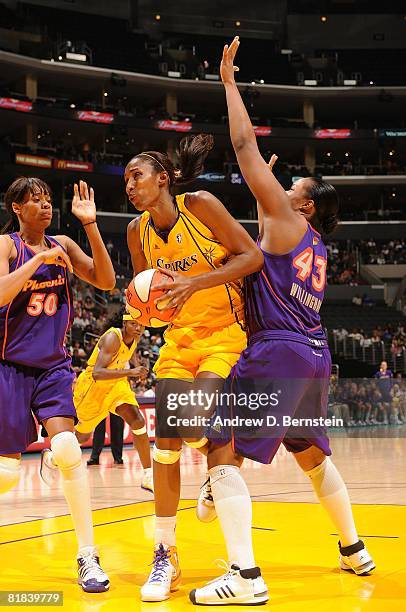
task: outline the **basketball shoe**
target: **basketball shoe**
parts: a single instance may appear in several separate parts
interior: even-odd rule
[[[154,492],[153,483],[153,475],[152,468],[146,468],[144,471],[141,482],[141,488],[151,492],[153,493]]]
[[[196,515],[199,520],[203,522],[207,523],[211,522],[216,519],[217,515],[213,498],[212,493],[210,481],[210,477],[207,473],[207,478],[201,487],[197,505],[196,510]]]
[[[87,550],[83,553],[79,553],[77,557],[78,571],[78,583],[85,592],[94,593],[104,592],[108,590],[110,585],[108,576],[104,572],[100,566],[99,558],[95,547],[87,547]]]
[[[154,553],[153,566],[147,581],[141,588],[141,600],[153,602],[163,601],[168,599],[171,591],[176,591],[179,587],[181,576],[176,546],[165,547],[162,543],[155,548]]]
[[[340,554],[339,561],[341,569],[348,571],[351,571],[358,575],[367,575],[375,569],[375,564],[365,546],[363,541],[359,540],[358,542],[350,546],[342,547],[339,541],[339,548]]]
[[[258,605],[266,603],[269,598],[268,589],[261,575],[261,571],[258,567],[242,570],[238,566],[233,564],[229,567],[227,563],[223,562],[227,572],[218,578],[210,582],[202,588],[192,590],[189,595],[191,602],[196,605]]]
[[[60,480],[60,472],[58,468],[53,461],[52,458],[53,453],[52,453],[51,449],[44,449],[41,451],[40,470],[40,476],[44,483],[48,486],[52,488],[58,485]]]

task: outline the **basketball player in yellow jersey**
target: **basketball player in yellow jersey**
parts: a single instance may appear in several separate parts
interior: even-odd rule
[[[216,389],[221,389],[224,380],[246,346],[246,336],[243,330],[243,303],[241,293],[241,282],[244,277],[260,269],[263,264],[263,256],[245,230],[233,218],[215,196],[205,191],[184,194],[176,197],[172,196],[175,185],[190,182],[202,172],[204,159],[214,144],[211,136],[200,135],[180,141],[178,170],[166,155],[152,150],[139,154],[130,161],[125,170],[126,191],[133,206],[143,214],[128,225],[128,242],[135,274],[149,268],[158,268],[172,278],[162,285],[167,291],[165,299],[169,298],[168,307],[176,306],[175,318],[165,333],[165,342],[155,367],[158,379],[196,380],[211,379]],[[151,573],[141,590],[141,598],[145,601],[160,601],[168,599],[171,590],[176,590],[180,580],[175,538],[176,515],[180,492],[180,474],[179,461],[182,445],[182,439],[157,437],[153,453],[156,514],[155,535],[155,550]],[[157,394],[157,418],[166,409]],[[189,444],[201,450],[208,440],[203,439]]]
[[[153,484],[149,440],[144,419],[129,383],[128,377],[141,378],[148,374],[148,369],[140,366],[130,368],[129,363],[133,357],[140,337],[144,329],[138,322],[133,320],[130,314],[124,313],[122,327],[111,326],[99,339],[88,361],[87,367],[78,377],[74,392],[74,403],[79,421],[75,428],[77,437],[80,443],[86,442],[96,427],[110,412],[119,415],[128,423],[134,435],[134,440],[144,471],[140,487],[153,492]],[[47,484],[53,484],[55,471],[50,450],[45,450],[42,457],[41,474]]]

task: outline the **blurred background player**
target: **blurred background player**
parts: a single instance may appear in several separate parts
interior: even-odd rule
[[[375,568],[374,562],[357,534],[347,489],[338,470],[330,459],[329,441],[324,427],[301,429],[282,426],[284,416],[326,418],[331,367],[331,357],[319,314],[326,283],[327,253],[319,231],[330,234],[338,222],[338,197],[333,187],[320,179],[308,178],[298,180],[287,193],[274,176],[259,151],[253,127],[235,82],[233,61],[239,45],[237,36],[230,46],[225,45],[221,66],[221,76],[226,92],[231,140],[242,172],[258,203],[259,239],[265,262],[262,271],[246,277],[246,321],[248,329],[249,343],[225,383],[224,391],[247,397],[247,402],[238,413],[238,406],[233,406],[232,416],[254,415],[247,407],[250,392],[281,390],[278,405],[269,407],[261,415],[277,415],[279,429],[272,433],[266,429],[262,438],[229,431],[210,444],[208,458],[210,482],[203,489],[199,503],[198,516],[206,510],[206,520],[210,520],[216,511],[225,538],[230,565],[229,572],[189,594],[193,604],[207,605],[232,604],[258,605],[268,600],[268,590],[255,561],[252,544],[252,501],[239,469],[245,456],[265,464],[271,463],[281,443],[292,453],[301,468],[309,478],[320,502],[334,524],[339,534],[340,567],[360,575],[367,574]],[[230,417],[230,407],[219,404],[216,414],[221,417]],[[212,516],[207,515],[213,499]]]
[[[50,438],[54,460],[60,471],[63,491],[70,510],[78,541],[78,582],[87,592],[101,592],[109,589],[109,579],[101,569],[94,541],[89,486],[79,444],[73,432],[77,414],[72,399],[72,378],[71,362],[64,345],[66,333],[73,321],[72,296],[68,270],[89,283],[102,289],[111,289],[115,284],[114,269],[97,227],[94,193],[82,180],[79,187],[75,184],[72,211],[85,229],[93,257],[88,257],[73,240],[66,236],[48,236],[44,233],[52,221],[52,201],[50,187],[40,179],[22,177],[12,183],[5,194],[5,207],[11,217],[0,238],[0,492],[7,492],[18,483],[21,469],[21,453],[38,437],[33,415],[46,429]]]
[[[76,427],[76,435],[80,443],[86,442],[100,422],[110,413],[118,415],[128,423],[134,435],[134,440],[144,470],[141,483],[142,488],[153,492],[153,484],[149,440],[144,419],[129,383],[128,378],[144,379],[148,374],[148,369],[143,366],[128,367],[130,361],[133,357],[139,340],[145,328],[135,321],[129,313],[123,314],[121,327],[111,326],[99,339],[88,361],[87,367],[78,377],[74,392],[74,402],[79,421]],[[55,469],[51,450],[45,449],[42,454],[41,474],[46,483],[53,485]]]
[[[164,395],[165,385],[175,381],[179,392],[179,381],[191,388],[193,381],[198,385],[209,384],[219,389],[246,345],[246,335],[242,328],[243,304],[238,280],[261,267],[263,262],[262,254],[248,234],[215,196],[208,192],[202,191],[173,195],[175,185],[189,182],[202,173],[204,161],[213,145],[212,136],[199,135],[181,140],[179,151],[180,168],[176,169],[166,154],[155,151],[143,152],[132,158],[125,169],[126,192],[133,206],[143,214],[128,225],[128,244],[135,274],[149,268],[158,268],[172,278],[160,288],[169,289],[162,300],[169,299],[166,308],[176,307],[175,316],[164,335],[165,341],[154,369],[157,376],[162,381],[158,385],[156,407],[158,428],[160,413],[167,414]],[[170,438],[157,435],[153,452],[154,464],[154,486],[156,513],[154,557],[152,570],[141,590],[142,601],[160,601],[168,599],[171,590],[176,590],[180,581],[180,571],[177,554],[175,534],[177,509],[180,495],[180,458],[183,440],[178,437]],[[202,448],[207,442],[206,438],[196,441],[188,441],[191,446]]]
[[[121,465],[124,463],[122,456],[123,448],[124,423],[123,419],[110,412],[109,416],[110,432],[110,448],[114,460],[114,464]],[[91,457],[86,461],[88,466],[99,465],[99,458],[105,444],[107,417],[106,417],[97,425],[93,433]]]

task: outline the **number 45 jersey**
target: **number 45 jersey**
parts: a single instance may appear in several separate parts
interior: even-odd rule
[[[264,251],[264,265],[262,270],[245,278],[246,321],[250,336],[266,330],[267,337],[290,340],[295,339],[322,348],[327,346],[326,338],[321,325],[319,312],[322,304],[326,282],[327,251],[319,233],[308,224],[307,230],[298,246],[289,253],[282,255],[274,255]]]
[[[65,346],[65,336],[73,321],[72,294],[66,268],[56,265],[41,264],[31,278],[27,280],[18,294],[10,303],[0,308],[0,359],[37,368],[48,369],[63,363],[69,358]],[[14,242],[17,252],[17,256],[10,266],[10,274],[35,256],[35,252],[21,240],[19,234],[14,233],[9,235]],[[46,241],[49,247],[61,246],[53,237],[45,236]]]

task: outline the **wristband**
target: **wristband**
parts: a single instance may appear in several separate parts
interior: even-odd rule
[[[82,224],[83,227],[85,227],[85,226],[98,222],[95,220],[90,222],[89,222],[85,224]]]

